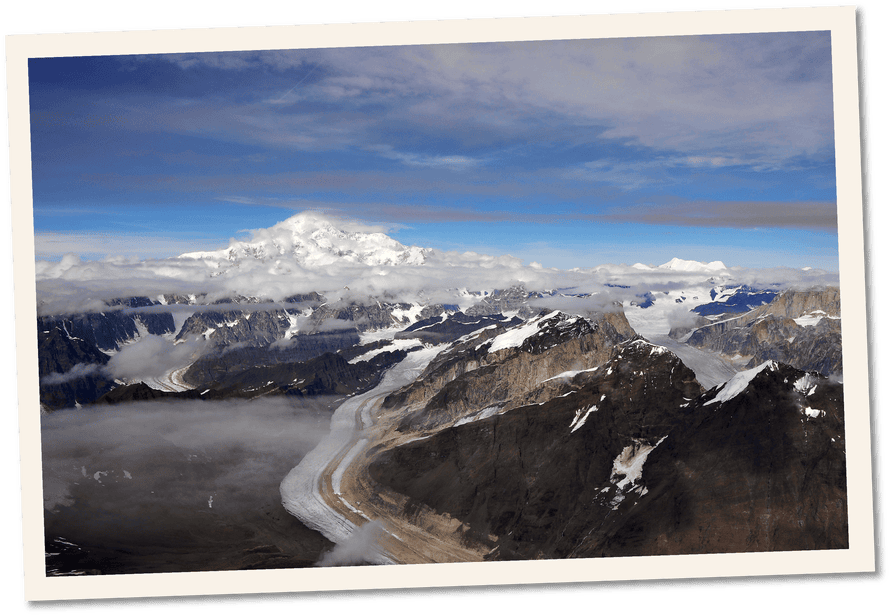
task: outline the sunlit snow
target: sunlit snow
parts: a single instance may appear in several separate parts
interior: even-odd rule
[[[794,383],[794,389],[800,393],[810,396],[816,391],[818,380],[817,378],[810,374],[806,374]]]
[[[380,354],[386,352],[408,349],[414,347],[421,346],[421,343],[416,339],[393,339],[388,345],[369,351],[347,362],[351,364],[367,361]]]
[[[592,412],[596,412],[598,409],[596,405],[594,405],[586,409],[578,409],[572,422],[570,425],[571,431],[573,433],[584,425],[588,417]]]
[[[537,333],[540,329],[543,323],[559,315],[559,311],[554,311],[544,316],[532,319],[527,323],[510,329],[496,337],[492,342],[489,352],[494,352],[508,348],[519,347],[529,338]]]
[[[713,399],[704,404],[707,405],[718,403],[722,403],[732,399],[744,391],[752,380],[761,372],[766,369],[772,370],[776,370],[778,366],[774,361],[770,360],[752,369],[740,372],[737,374],[724,385]]]

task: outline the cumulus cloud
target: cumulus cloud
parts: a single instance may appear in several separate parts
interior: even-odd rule
[[[472,253],[451,253],[432,250],[424,266],[367,266],[355,263],[332,263],[323,269],[309,270],[294,260],[281,259],[274,265],[260,261],[244,261],[236,268],[220,273],[203,262],[190,259],[171,259],[160,262],[150,260],[132,264],[81,262],[64,269],[38,268],[38,308],[41,314],[53,314],[110,310],[105,300],[134,296],[156,297],[165,293],[202,295],[204,303],[238,295],[265,298],[278,302],[295,294],[320,293],[328,301],[370,302],[385,297],[393,301],[414,301],[425,299],[431,302],[460,304],[464,301],[463,290],[480,291],[522,286],[530,290],[571,289],[573,293],[598,293],[602,303],[628,298],[647,291],[678,289],[701,278],[700,274],[657,269],[643,270],[615,264],[569,270],[535,267],[509,256],[494,257]],[[773,268],[766,269],[732,268],[722,272],[728,283],[747,284],[760,288],[777,285],[803,287],[838,284],[838,274],[815,269]],[[177,306],[138,309],[134,311],[173,311],[182,315],[199,310],[259,310],[268,306],[283,307],[280,303],[254,305],[222,304],[203,307]]]

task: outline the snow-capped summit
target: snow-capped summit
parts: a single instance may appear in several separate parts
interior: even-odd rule
[[[371,266],[388,265],[422,265],[431,249],[404,245],[375,229],[354,223],[329,218],[315,212],[303,212],[267,228],[254,231],[250,240],[242,241],[232,240],[228,248],[215,251],[184,253],[181,258],[201,259],[206,261],[235,262],[250,258],[263,261],[281,258],[293,258],[303,266],[324,266],[340,261],[352,262]]]
[[[722,261],[715,261],[708,263],[680,259],[675,257],[667,263],[660,265],[658,269],[666,269],[678,271],[697,272],[714,272],[727,269]]]

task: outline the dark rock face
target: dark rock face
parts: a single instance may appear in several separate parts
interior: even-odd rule
[[[68,337],[78,339],[98,350],[119,350],[121,343],[135,338],[140,335],[140,325],[144,327],[148,334],[161,335],[174,333],[174,322],[171,314],[166,312],[151,313],[117,309],[102,313],[92,313],[72,316],[38,317],[38,345],[43,334],[59,327]]]
[[[227,375],[240,373],[253,367],[302,362],[325,354],[349,348],[359,342],[359,336],[355,330],[340,330],[324,333],[297,335],[288,340],[286,345],[268,347],[238,346],[211,352],[195,361],[183,375],[185,382],[196,388],[224,380]]]
[[[489,295],[483,298],[478,303],[467,309],[466,314],[470,316],[481,316],[498,315],[515,311],[521,318],[527,318],[535,315],[541,309],[529,307],[528,303],[530,298],[539,298],[540,294],[527,292],[523,287],[515,286],[507,289],[495,290]]]
[[[800,292],[790,291],[779,295],[769,304],[740,316],[701,326],[688,335],[687,343],[692,346],[709,349],[730,357],[739,356],[748,360],[748,367],[756,366],[768,360],[776,360],[806,371],[814,370],[826,375],[842,373],[842,349],[839,290],[834,287],[820,291]]]
[[[752,359],[748,362],[749,367],[758,365],[768,360],[780,361],[806,371],[816,371],[824,375],[842,374],[842,345],[841,324],[840,320],[824,319],[814,326],[791,328],[791,336],[782,339],[778,337],[774,338],[775,342],[771,344],[763,344],[754,349]]]
[[[369,299],[367,303],[345,303],[341,302],[319,306],[310,317],[321,326],[327,321],[334,320],[348,322],[359,331],[370,331],[389,328],[395,326],[408,326],[410,322],[409,318],[400,312],[411,310],[412,306],[406,303],[389,303],[373,301]],[[419,319],[425,319],[442,314],[445,310],[444,306],[438,305],[423,306],[419,313]]]
[[[197,390],[189,390],[181,392],[172,392],[157,390],[154,389],[144,383],[140,382],[134,384],[118,386],[104,394],[95,400],[94,404],[107,404],[111,405],[129,402],[137,402],[164,399],[201,399],[202,397]]]
[[[38,330],[38,359],[39,373],[41,377],[46,377],[52,374],[62,374],[70,372],[76,365],[105,365],[109,359],[109,355],[101,352],[97,347],[81,338],[75,337],[66,332],[64,324],[38,324],[39,327],[51,327],[47,330]]]
[[[406,358],[406,351],[385,351],[364,362],[349,363],[339,354],[327,353],[304,362],[281,363],[270,366],[260,366],[225,374],[215,381],[187,391],[169,392],[156,390],[143,383],[118,386],[97,398],[95,404],[110,404],[161,399],[216,400],[235,398],[253,398],[270,395],[290,395],[302,397],[311,397],[329,395],[351,395],[365,391],[377,385],[385,370]]]
[[[529,392],[538,383],[567,371],[597,366],[609,358],[615,344],[631,337],[634,333],[621,313],[606,313],[594,321],[555,312],[512,327],[483,330],[436,357],[416,382],[388,396],[383,404],[386,409],[401,406],[412,409],[404,418],[400,429],[407,431],[438,426],[493,405],[506,405],[512,400]]]
[[[315,294],[288,297],[292,306],[283,306],[279,308],[241,308],[246,302],[238,302],[231,300],[220,300],[215,303],[232,309],[220,310],[199,310],[188,318],[177,335],[177,340],[188,340],[196,337],[206,339],[215,347],[221,349],[235,345],[261,347],[289,339],[296,334],[305,335],[339,332],[350,332],[355,333],[410,325],[410,320],[404,313],[412,308],[410,304],[370,301],[366,304],[354,302],[319,303],[321,297]],[[420,311],[420,319],[441,315],[446,310],[440,305],[424,306]]]
[[[453,314],[444,314],[434,317],[420,320],[395,336],[396,339],[416,339],[428,344],[439,344],[455,341],[463,336],[487,327],[509,327],[521,324],[523,320],[517,317],[507,318],[500,314],[471,316],[458,311]]]
[[[176,340],[188,340],[199,337],[209,340],[215,346],[220,348],[236,344],[247,344],[251,346],[266,346],[281,338],[291,325],[289,314],[299,314],[298,310],[281,310],[242,311],[222,311],[202,310],[189,316],[176,336]]]
[[[441,430],[434,435],[379,454],[368,470],[373,480],[409,496],[412,502],[452,515],[469,527],[468,534],[480,542],[493,535],[491,559],[523,559],[845,548],[847,544],[847,525],[842,388],[817,375],[772,363],[747,382],[731,382],[704,394],[689,370],[672,353],[638,339],[618,346],[612,359],[595,370],[579,374],[552,392],[546,402],[514,408],[495,416]]]
[[[778,294],[774,291],[755,289],[746,285],[738,286],[736,292],[728,298],[722,301],[714,301],[696,306],[692,311],[700,315],[707,316],[743,314],[771,302]],[[711,300],[718,298],[718,289],[711,289]]]
[[[58,383],[41,383],[40,390],[40,399],[41,405],[45,411],[51,411],[91,403],[104,394],[112,390],[117,385],[114,381],[98,371],[92,374]]]
[[[174,320],[169,312],[142,312],[137,309],[156,307],[160,302],[138,297],[110,301],[108,312],[76,315],[38,317],[38,368],[41,379],[40,398],[44,408],[50,410],[90,403],[114,387],[114,381],[100,370],[109,360],[109,353],[120,349],[124,342],[137,338],[143,332],[157,336],[174,332]]]
[[[387,351],[374,356],[371,360],[352,364],[336,353],[326,353],[305,362],[280,364],[272,366],[256,367],[228,375],[211,385],[222,396],[234,395],[251,397],[273,393],[308,397],[326,395],[349,395],[365,391],[377,385],[385,370],[405,358],[406,351]]]

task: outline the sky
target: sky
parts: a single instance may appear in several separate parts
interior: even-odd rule
[[[34,209],[37,259],[58,261],[67,253],[86,260],[113,257],[164,258],[191,251],[218,249],[307,209],[381,226],[402,244],[514,257],[561,269],[616,263],[659,265],[674,257],[744,267],[810,267],[838,271],[830,38],[827,31],[647,38],[77,58],[38,58],[29,61]]]

